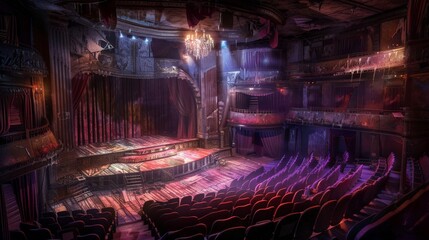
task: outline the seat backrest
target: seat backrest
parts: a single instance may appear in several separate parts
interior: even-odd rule
[[[280,196],[275,196],[269,200],[267,204],[267,207],[272,206],[276,208],[278,208],[276,207],[280,204],[282,197]]]
[[[253,204],[250,215],[253,216],[253,215],[258,209],[265,208],[267,205],[268,201],[264,200],[260,200],[254,204]]]
[[[103,225],[99,224],[94,224],[92,225],[86,225],[85,224],[83,233],[79,233],[83,235],[90,234],[92,234],[93,233],[98,235],[101,240],[105,239],[105,237],[106,233],[104,228]]]
[[[331,223],[329,223],[333,226],[337,225],[340,223],[344,216],[344,214],[350,201],[352,195],[350,194],[346,194],[348,195],[345,195],[338,200],[333,214],[331,219]]]
[[[234,216],[224,219],[219,219],[213,222],[213,223],[210,229],[209,234],[213,234],[218,233],[228,228],[238,226],[243,226],[243,222],[240,218],[236,216]]]
[[[197,234],[202,234],[203,236],[206,235],[207,231],[207,229],[206,225],[202,223],[198,223],[198,224],[186,227],[183,228],[175,231],[170,231],[164,234],[160,239],[161,240],[175,240],[182,237],[185,237]]]
[[[205,238],[203,234],[200,233],[190,236],[183,237],[175,239],[176,240],[205,240]]]
[[[310,207],[312,202],[310,201],[312,200],[305,200],[298,202],[294,202],[294,206],[293,207],[292,212],[299,212],[303,211],[309,207]]]
[[[261,221],[266,220],[272,220],[275,209],[272,205],[271,207],[269,207],[258,209],[252,217],[250,225],[251,224],[255,224]]]
[[[248,240],[259,240],[266,239],[268,240],[272,238],[273,233],[275,226],[274,222],[269,220],[265,221],[262,221],[253,225],[250,225],[246,230],[245,235],[245,239]]]
[[[292,213],[280,218],[274,222],[276,226],[275,227],[272,240],[277,240],[292,239],[294,236],[295,231],[296,227],[301,215],[301,213]]]
[[[203,223],[207,226],[211,226],[214,221],[220,219],[224,219],[230,217],[230,211],[226,210],[220,210],[212,212],[211,212],[205,215],[198,219],[198,222]]]
[[[337,200],[330,200],[322,205],[320,209],[314,225],[313,231],[318,233],[321,232],[325,231],[329,227],[331,218],[334,212],[335,207],[337,202]]]
[[[284,195],[283,196],[281,202],[284,203],[288,202],[292,202],[293,198],[293,197],[295,193],[291,192],[289,192]]]
[[[232,211],[232,216],[237,216],[241,218],[245,218],[246,216],[250,214],[252,207],[252,205],[250,204],[245,204],[247,205],[237,206],[239,207],[234,207]]]
[[[192,200],[192,196],[185,196],[181,198],[180,201],[180,205],[187,204],[191,204]]]
[[[49,240],[53,238],[53,236],[49,229],[47,228],[41,228],[37,229],[32,229],[30,230],[28,235],[30,240],[32,239],[37,240]]]
[[[216,237],[215,240],[232,240],[232,239],[236,240],[240,240],[244,239],[245,233],[246,228],[243,226],[238,226],[236,227],[231,227],[224,230],[220,232],[219,233]]]
[[[86,212],[88,214],[94,215],[95,214],[100,212],[100,210],[96,208],[89,208],[91,209],[87,209]]]
[[[293,196],[292,201],[293,202],[295,203],[301,201],[301,198],[304,192],[304,189],[300,189],[296,191],[295,192]]]
[[[202,200],[204,198],[205,194],[203,193],[198,193],[200,194],[196,194],[193,198],[192,201],[194,202],[198,202]]]
[[[165,232],[178,230],[185,227],[195,225],[198,223],[198,218],[195,216],[188,216],[184,217],[179,217],[174,219],[168,220],[170,221],[165,222]]]
[[[86,234],[84,235],[77,235],[76,240],[101,240],[97,234]]]
[[[310,207],[303,211],[297,225],[295,232],[294,239],[297,240],[307,240],[312,235],[313,231],[314,224],[315,222],[321,206],[317,205],[316,206]]]
[[[273,220],[277,219],[278,218],[283,217],[291,213],[292,213],[292,211],[294,203],[292,202],[284,202],[286,203],[281,203],[276,209],[274,213]]]

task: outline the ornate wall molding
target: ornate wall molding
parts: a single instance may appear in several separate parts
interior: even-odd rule
[[[5,71],[18,73],[25,74],[34,74],[47,75],[47,69],[45,63],[42,58],[37,52],[32,49],[1,44],[0,47],[0,71]]]

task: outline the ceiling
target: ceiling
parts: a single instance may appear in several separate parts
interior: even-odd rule
[[[346,27],[358,22],[363,19],[395,9],[406,8],[407,0],[258,0],[241,0],[237,1],[217,0],[206,1],[184,0],[151,0],[143,1],[121,0],[109,0],[111,8],[115,9],[117,20],[113,30],[135,35],[175,40],[180,40],[192,29],[199,28],[211,33],[215,38],[243,42],[250,42],[272,36],[277,31],[279,37],[295,37],[311,31],[315,31],[328,28]],[[44,8],[70,15],[76,18],[87,17],[78,10],[85,7],[97,8],[102,1],[98,0],[29,0],[38,8]],[[189,26],[187,19],[187,9],[190,5],[195,9],[200,10],[210,8],[210,13],[193,28]],[[101,22],[93,18],[89,22],[101,25]]]

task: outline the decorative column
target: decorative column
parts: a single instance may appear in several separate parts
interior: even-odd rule
[[[49,37],[50,72],[51,84],[52,110],[53,114],[51,126],[54,132],[63,145],[65,149],[70,149],[73,145],[73,114],[72,93],[71,74],[70,49],[68,31],[68,20],[52,15],[50,16]]]

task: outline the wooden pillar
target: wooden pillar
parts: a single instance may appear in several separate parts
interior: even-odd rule
[[[65,149],[70,149],[73,145],[73,113],[72,94],[71,73],[70,52],[68,30],[68,21],[55,16],[50,16],[49,37],[50,72],[51,86],[50,92],[52,100],[52,108],[53,116],[51,126],[56,135],[63,145]]]

